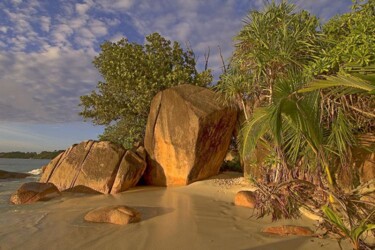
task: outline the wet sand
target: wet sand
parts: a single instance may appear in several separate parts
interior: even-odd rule
[[[283,249],[287,250],[298,249],[340,249],[337,241],[329,239],[320,239],[312,237],[284,237],[267,235],[261,232],[264,227],[278,225],[295,225],[308,226],[314,230],[314,221],[304,218],[293,221],[280,221],[272,223],[270,218],[256,219],[252,214],[252,209],[236,207],[232,203],[235,193],[239,190],[252,188],[242,183],[223,184],[222,179],[240,177],[234,173],[226,173],[210,180],[197,182],[185,187],[170,188],[150,187],[138,187],[117,195],[88,195],[64,193],[62,197],[53,200],[27,205],[14,206],[0,215],[0,249],[133,249],[267,249]],[[142,222],[123,226],[84,222],[83,217],[89,210],[108,205],[126,205],[138,209],[142,215]],[[351,249],[349,243],[343,240],[342,245],[343,249]]]

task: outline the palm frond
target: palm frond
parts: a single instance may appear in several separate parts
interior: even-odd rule
[[[335,120],[333,121],[330,134],[327,140],[328,147],[340,155],[340,159],[343,163],[348,156],[349,148],[355,144],[355,137],[353,133],[352,125],[345,115],[342,109],[340,109]]]
[[[367,81],[355,76],[339,74],[338,76],[327,76],[326,79],[316,79],[314,80],[298,91],[298,93],[304,93],[319,90],[335,87],[346,87],[351,88],[355,90],[360,90],[363,92],[372,93],[372,91],[375,91],[375,85],[368,81]]]
[[[254,112],[252,118],[244,123],[243,127],[240,132],[240,139],[239,137],[240,145],[240,155],[244,158],[248,158],[253,152],[256,147],[258,140],[270,130],[269,126],[270,114],[269,107],[265,108],[257,108]]]

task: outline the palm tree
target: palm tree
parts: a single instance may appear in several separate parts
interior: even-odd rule
[[[231,61],[229,70],[222,76],[216,88],[219,92],[223,93],[226,101],[233,103],[243,111],[243,119],[246,124],[258,116],[258,111],[262,112],[266,109],[270,109],[276,105],[273,99],[277,79],[284,79],[288,77],[291,70],[297,72],[303,70],[306,64],[314,60],[320,49],[320,34],[317,32],[318,22],[317,18],[312,16],[306,11],[297,11],[294,5],[284,1],[278,5],[273,1],[261,12],[252,10],[244,21],[245,24],[243,28],[235,38],[237,42],[235,51]],[[269,147],[268,152],[276,152],[276,156],[271,160],[274,160],[278,170],[285,167],[283,150],[279,144],[261,143],[265,148]],[[260,107],[264,108],[255,112]],[[282,175],[277,174],[277,179]]]
[[[297,12],[295,6],[284,1],[278,4],[273,1],[261,12],[252,10],[244,21],[245,25],[235,38],[237,43],[232,65],[242,74],[252,76],[251,89],[258,98],[263,97],[269,101],[265,103],[272,103],[271,97],[273,90],[273,86],[277,78],[284,77],[291,70],[302,70],[307,63],[312,60],[317,54],[319,46],[319,34],[317,31],[318,23],[318,19],[312,16],[306,11]]]

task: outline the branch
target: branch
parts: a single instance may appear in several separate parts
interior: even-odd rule
[[[219,53],[222,63],[222,70],[224,74],[226,73],[227,69],[227,67],[226,67],[224,59],[222,53],[221,47],[218,45]]]
[[[210,53],[210,47],[208,47],[208,51],[206,55],[206,53],[204,53],[205,63],[205,68],[204,66],[205,72],[208,68],[208,64]]]

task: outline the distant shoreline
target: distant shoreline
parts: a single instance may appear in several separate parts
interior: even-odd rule
[[[56,150],[54,151],[43,151],[39,153],[33,152],[22,152],[18,151],[10,152],[0,152],[0,158],[19,159],[52,159],[54,158],[61,153],[65,151],[63,150]]]

